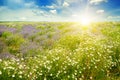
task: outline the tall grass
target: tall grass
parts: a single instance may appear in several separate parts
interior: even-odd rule
[[[93,25],[92,24],[92,28],[86,27],[86,30],[83,31],[83,33],[79,33],[71,34],[73,28],[72,25],[74,25],[75,27],[75,24],[71,23],[32,23],[32,25],[34,24],[38,25],[35,27],[41,31],[42,32],[36,32],[36,34],[31,36],[27,38],[24,38],[24,35],[18,33],[16,34],[11,33],[7,32],[3,33],[2,37],[1,37],[4,41],[9,52],[14,55],[19,54],[25,51],[25,56],[21,56],[21,57],[17,56],[17,58],[0,59],[0,79],[3,80],[106,80],[119,80],[120,78],[120,28],[119,23],[97,23]],[[76,29],[77,31],[82,30],[82,28],[83,27],[77,25],[76,24],[76,28],[78,27],[82,27],[80,28]],[[55,36],[58,35],[59,39],[54,39],[54,35]],[[24,46],[22,50],[20,49],[22,44],[22,46]],[[71,31],[66,31],[67,29]],[[58,29],[60,33],[58,34]],[[43,27],[43,26],[47,26],[48,27]],[[44,31],[44,34],[40,34],[43,33]]]

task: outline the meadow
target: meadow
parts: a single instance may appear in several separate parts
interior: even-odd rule
[[[120,80],[120,22],[105,22],[93,23],[89,25],[82,25],[78,23],[72,22],[0,22],[0,80]]]

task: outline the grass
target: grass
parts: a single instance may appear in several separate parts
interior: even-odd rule
[[[35,22],[31,23],[27,22],[13,22],[10,24],[2,22],[4,23],[0,23],[0,25],[6,25],[10,27],[11,26],[16,24],[17,25],[22,25],[22,27],[29,26],[35,27],[37,31],[34,33],[28,33],[31,35],[27,35],[24,38],[25,34],[19,32],[23,29],[21,28],[14,27],[18,30],[17,31],[15,35],[13,32],[8,31],[4,31],[1,38],[0,36],[1,43],[0,45],[5,45],[5,48],[1,47],[0,48],[0,54],[2,54],[6,51],[15,56],[17,57],[15,58],[6,58],[0,59],[0,79],[3,80],[106,80],[119,80],[120,78],[120,23],[118,22],[113,22],[95,23],[88,26],[82,26],[79,24],[74,23],[48,22]]]

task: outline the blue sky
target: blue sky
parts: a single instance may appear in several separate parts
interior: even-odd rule
[[[0,0],[0,21],[78,21],[81,17],[82,16],[84,15],[91,16],[89,17],[95,21],[119,21],[120,19],[120,1],[118,0]]]

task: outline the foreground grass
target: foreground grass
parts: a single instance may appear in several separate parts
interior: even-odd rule
[[[34,34],[30,35],[28,33],[24,34],[22,34],[18,33],[22,30],[22,25],[20,29],[16,27],[18,31],[16,34],[12,34],[14,33],[8,31],[8,32],[5,31],[0,38],[1,42],[3,42],[4,47],[5,48],[1,47],[1,54],[6,51],[15,56],[15,57],[10,58],[6,58],[0,59],[0,79],[3,80],[106,80],[119,80],[120,78],[120,24],[118,23],[110,22],[112,23],[97,23],[87,26],[75,25],[77,24],[71,23],[36,23],[37,25],[36,27],[39,31]],[[35,23],[30,24],[35,26]],[[10,24],[8,26],[12,27]],[[23,47],[21,50],[21,46]],[[23,23],[20,24],[23,25]]]

